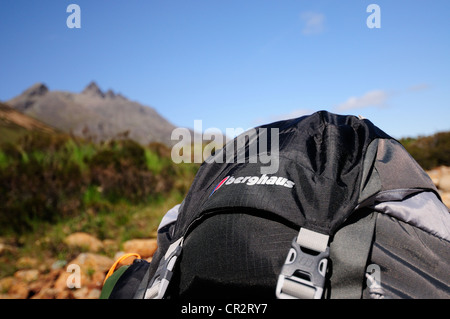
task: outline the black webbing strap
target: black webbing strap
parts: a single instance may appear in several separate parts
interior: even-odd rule
[[[371,250],[377,217],[377,213],[369,210],[363,210],[355,213],[335,235],[330,244],[330,258],[332,262],[332,268],[330,280],[331,289],[325,293],[327,298],[338,299],[360,299],[362,295],[365,278],[365,274],[369,256]]]

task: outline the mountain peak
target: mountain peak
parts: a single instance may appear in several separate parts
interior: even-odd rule
[[[97,82],[92,81],[82,92],[82,94],[96,95],[97,96],[104,97],[105,95],[101,90],[96,83]]]
[[[105,94],[105,97],[111,98],[115,98],[116,96],[115,92],[113,90],[109,89]]]
[[[25,91],[24,91],[23,95],[27,96],[28,97],[37,96],[41,96],[48,92],[49,91],[46,85],[40,82],[34,84]]]

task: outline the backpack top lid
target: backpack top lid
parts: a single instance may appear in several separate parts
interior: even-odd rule
[[[271,213],[297,227],[304,227],[326,235],[332,235],[352,213],[356,209],[382,200],[388,193],[392,201],[392,191],[400,189],[403,196],[426,189],[438,193],[430,178],[399,143],[366,119],[350,116],[339,115],[323,111],[319,111],[311,115],[264,125],[248,131],[235,138],[202,164],[180,210],[180,214],[175,229],[174,240],[185,236],[192,224],[201,217],[207,214],[239,207],[260,210]],[[268,172],[269,158],[274,169]]]

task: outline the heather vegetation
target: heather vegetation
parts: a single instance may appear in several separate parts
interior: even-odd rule
[[[24,136],[13,143],[3,143],[0,147],[0,199],[2,209],[0,216],[0,235],[11,234],[22,234],[40,228],[42,224],[56,224],[60,222],[68,222],[87,214],[95,217],[95,223],[101,223],[99,217],[113,214],[121,216],[119,224],[124,225],[124,210],[129,214],[135,208],[156,203],[169,197],[175,197],[180,201],[187,191],[198,168],[196,164],[184,164],[176,165],[171,161],[169,148],[162,144],[154,143],[145,147],[131,140],[125,139],[98,144],[63,134],[50,134],[34,132]],[[91,225],[84,225],[85,228],[96,228]]]
[[[448,132],[440,132],[430,136],[422,136],[415,138],[404,138],[400,140],[401,143],[417,162],[426,170],[428,170],[443,165],[450,166],[450,131]]]

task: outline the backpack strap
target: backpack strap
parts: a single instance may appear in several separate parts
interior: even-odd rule
[[[331,289],[326,292],[327,298],[334,299],[361,299],[366,280],[365,275],[370,259],[370,254],[374,239],[378,213],[370,209],[364,209],[357,212],[349,218],[346,222],[335,234],[330,244],[330,258],[332,261],[332,269],[330,279],[330,283]]]
[[[166,291],[168,287],[173,274],[174,267],[178,258],[181,254],[183,243],[184,238],[182,237],[176,241],[169,246],[165,255],[159,264],[158,268],[149,285],[150,288],[148,288],[144,296],[144,299],[160,299],[164,298]]]

